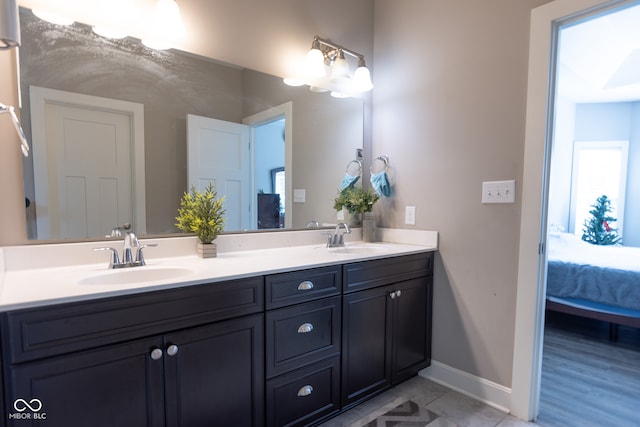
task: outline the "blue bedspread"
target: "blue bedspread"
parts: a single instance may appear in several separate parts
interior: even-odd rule
[[[578,298],[630,309],[640,309],[640,272],[569,263],[558,261],[549,261],[547,276],[547,296]]]
[[[547,296],[577,298],[629,309],[640,310],[640,248],[617,246],[597,246],[582,241],[575,236],[564,233],[556,233],[549,236],[548,243]]]

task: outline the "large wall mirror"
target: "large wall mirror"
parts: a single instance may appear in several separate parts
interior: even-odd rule
[[[111,228],[128,222],[142,235],[162,235],[176,233],[175,218],[181,195],[199,178],[191,172],[200,166],[224,169],[215,182],[219,197],[225,195],[228,205],[226,233],[256,229],[303,228],[312,221],[336,223],[333,202],[346,167],[363,143],[363,99],[340,99],[283,84],[281,78],[175,50],[157,51],[146,48],[134,38],[111,40],[95,35],[87,25],[58,26],[38,19],[28,9],[20,8],[22,43],[20,50],[20,83],[23,126],[33,144],[33,155],[24,162],[28,238],[51,241],[104,238]],[[248,145],[238,145],[236,134],[227,127],[236,125],[248,129]],[[259,210],[259,198],[266,211],[280,218],[264,218]],[[202,145],[202,138],[214,138],[212,144]]]

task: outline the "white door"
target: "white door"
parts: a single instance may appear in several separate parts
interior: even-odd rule
[[[135,132],[134,116],[130,110],[143,111],[139,103],[121,110],[109,108],[109,100],[93,97],[82,99],[84,95],[67,93],[76,100],[54,101],[48,96],[54,91],[32,88],[32,108],[34,123],[43,123],[42,129],[34,130],[34,165],[37,172],[34,177],[38,239],[62,239],[67,238],[104,237],[113,227],[131,222],[140,234],[146,224],[138,224],[134,217],[133,158]]]
[[[211,182],[216,190],[218,197],[225,197],[224,206],[226,210],[225,230],[240,230],[251,229],[251,202],[250,185],[251,171],[249,141],[249,126],[195,115],[187,115],[187,136],[188,184],[189,190],[193,185],[200,191]]]

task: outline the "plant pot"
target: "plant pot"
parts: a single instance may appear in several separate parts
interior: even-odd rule
[[[215,243],[211,243],[207,244],[200,242],[198,242],[197,247],[197,254],[202,258],[210,258],[217,257],[217,247]]]
[[[360,213],[349,213],[349,221],[348,225],[352,227],[358,227],[362,225],[362,214]]]

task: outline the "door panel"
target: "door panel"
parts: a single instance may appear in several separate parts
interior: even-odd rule
[[[201,190],[212,182],[217,192],[218,197],[225,197],[226,220],[224,229],[231,230],[241,230],[251,228],[250,215],[251,204],[250,183],[251,171],[249,147],[249,126],[195,115],[187,115],[188,186]]]
[[[249,427],[262,425],[264,421],[264,315],[260,314],[166,335],[165,348],[173,344],[179,349],[173,357],[165,351],[166,405],[168,427],[196,427],[210,425]]]
[[[90,425],[94,427],[135,426],[159,427],[164,425],[163,366],[162,359],[152,360],[149,353],[152,349],[161,345],[160,338],[153,338],[49,359],[17,365],[10,369],[7,402],[12,404],[19,398],[28,402],[37,398],[43,405],[38,413],[47,415],[45,420],[37,421],[21,419],[9,420],[9,426],[27,426],[44,425],[52,427],[83,427]]]

